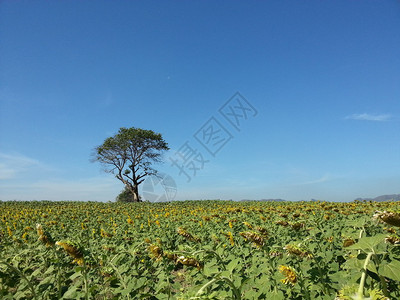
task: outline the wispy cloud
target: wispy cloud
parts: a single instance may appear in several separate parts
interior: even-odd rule
[[[332,179],[332,175],[331,177],[330,174],[326,174],[321,177],[313,180],[300,183],[300,185],[307,185],[321,183],[326,182]]]
[[[109,177],[102,177],[87,178],[73,180],[58,178],[60,179],[46,179],[30,182],[23,182],[19,181],[11,184],[7,184],[0,181],[0,200],[41,200],[45,199],[50,200],[98,201],[105,201],[114,200],[123,187],[115,178]]]
[[[379,121],[377,122],[387,121],[391,119],[393,117],[389,114],[375,114],[363,113],[361,114],[353,114],[346,117],[346,119],[358,120],[367,121]]]
[[[18,173],[24,172],[26,170],[32,167],[37,166],[35,167],[42,165],[39,161],[20,154],[8,154],[0,152],[0,180],[9,179],[16,177]]]
[[[16,173],[17,173],[15,168],[12,168],[7,165],[8,164],[0,163],[0,180],[8,179],[13,178],[15,177]]]

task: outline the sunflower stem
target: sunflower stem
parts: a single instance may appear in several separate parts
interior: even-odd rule
[[[360,284],[357,295],[357,299],[360,300],[364,299],[363,294],[364,287],[367,274],[367,266],[373,254],[373,252],[369,252],[365,261],[364,264],[362,271],[362,275],[361,277]]]

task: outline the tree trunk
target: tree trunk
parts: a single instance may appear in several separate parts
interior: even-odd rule
[[[138,189],[138,185],[137,184],[133,186],[132,197],[133,195],[133,202],[141,202],[139,195]]]

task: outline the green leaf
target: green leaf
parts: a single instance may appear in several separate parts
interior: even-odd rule
[[[371,237],[366,237],[359,239],[359,241],[355,244],[346,248],[346,249],[351,250],[361,250],[367,253],[370,252],[378,253],[377,248],[378,244],[384,243],[384,239],[385,239],[387,235],[385,234],[381,234]],[[383,252],[378,252],[381,253]]]
[[[45,285],[53,281],[53,277],[51,276],[45,278],[38,284],[41,285]]]
[[[75,272],[83,272],[84,271],[84,267],[80,266],[78,266],[74,268]]]
[[[282,291],[278,290],[276,291],[270,292],[269,291],[266,295],[265,299],[276,300],[281,300],[285,299],[285,297]]]
[[[346,261],[346,264],[345,264],[347,268],[360,270],[364,268],[365,257],[361,258],[353,258]],[[367,266],[367,269],[372,272],[377,273],[379,273],[378,272],[375,265],[373,261],[370,261]]]
[[[35,277],[43,272],[42,271],[41,269],[36,269],[31,275],[33,277]]]
[[[238,265],[240,261],[240,260],[241,259],[237,258],[235,259],[234,259],[228,264],[226,268],[227,268],[228,271],[232,273]]]
[[[389,263],[388,264],[383,262],[380,267],[379,270],[379,274],[385,277],[398,281],[400,281],[400,261],[396,260],[394,260]]]
[[[136,289],[138,289],[144,286],[145,285],[147,280],[145,279],[147,278],[142,277],[140,278],[136,281]]]
[[[65,292],[62,298],[63,299],[75,299],[75,297],[77,293],[77,288],[78,287],[74,286],[72,287]]]
[[[220,272],[219,268],[218,267],[218,266],[207,267],[207,264],[204,269],[204,271],[203,271],[205,276],[212,276]]]
[[[82,276],[81,273],[75,272],[77,273],[72,274],[69,278],[71,280],[73,280],[80,276]]]
[[[14,294],[15,299],[25,299],[26,297],[29,293],[29,291],[18,291],[18,292]]]
[[[55,268],[53,267],[55,266],[51,265],[49,267],[44,274],[49,274],[53,272]]]
[[[231,277],[232,273],[228,271],[222,271],[220,274],[220,276],[223,276],[229,278]]]
[[[156,291],[156,294],[160,293],[162,291],[167,287],[168,287],[168,282],[166,281],[162,281],[160,280],[155,287]]]

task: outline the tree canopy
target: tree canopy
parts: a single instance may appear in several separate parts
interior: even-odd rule
[[[157,171],[152,166],[153,163],[161,162],[162,151],[169,150],[168,144],[165,142],[160,133],[155,133],[154,131],[131,127],[127,128],[121,127],[116,135],[106,138],[102,145],[96,147],[93,160],[99,162],[105,167],[105,171],[114,174],[117,179],[119,179],[132,194],[132,201],[136,202],[140,201],[138,186],[144,181],[146,176],[151,175],[156,175]]]

